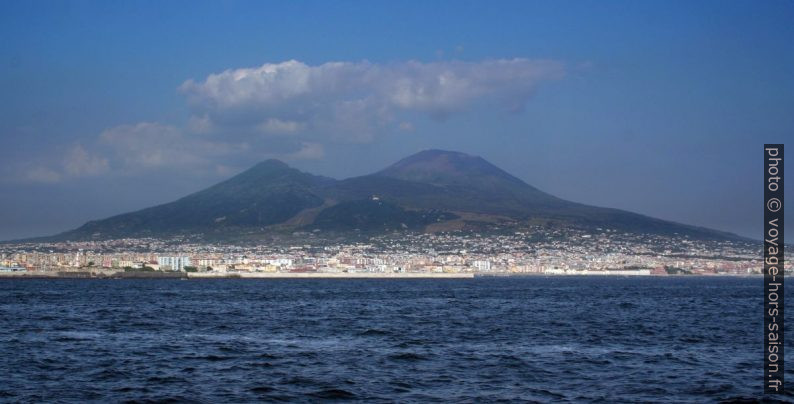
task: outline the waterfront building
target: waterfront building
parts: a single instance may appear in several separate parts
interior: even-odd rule
[[[179,271],[183,270],[187,266],[191,266],[190,258],[186,256],[157,256],[157,262],[161,270],[162,269],[169,269]]]

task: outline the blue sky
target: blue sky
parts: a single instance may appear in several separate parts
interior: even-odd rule
[[[427,148],[453,149],[479,155],[544,191],[579,202],[621,208],[666,219],[725,230],[756,238],[761,234],[762,143],[785,143],[794,134],[794,3],[787,1],[732,1],[374,2],[130,2],[0,1],[0,175],[0,239],[50,234],[75,227],[86,221],[169,201],[216,182],[266,158],[279,158],[303,170],[341,178],[373,172],[409,154]]]

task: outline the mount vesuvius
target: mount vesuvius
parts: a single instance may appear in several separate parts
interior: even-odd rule
[[[35,240],[73,240],[200,235],[210,238],[295,231],[299,230],[338,233],[350,232],[417,231],[434,232],[438,231],[516,229],[532,225],[607,228],[628,232],[668,235],[678,234],[701,239],[739,239],[735,234],[675,223],[616,209],[595,207],[564,200],[541,191],[479,157],[452,151],[426,150],[403,159],[377,173],[341,180],[304,173],[277,160],[267,160],[225,181],[172,202],[87,223],[77,229]]]

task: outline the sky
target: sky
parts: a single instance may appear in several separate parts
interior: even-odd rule
[[[84,222],[168,202],[229,177],[264,159],[276,158],[304,171],[340,178],[369,174],[422,149],[439,148],[479,155],[539,189],[572,201],[623,209],[673,221],[719,229],[758,239],[762,236],[763,143],[784,143],[794,138],[794,10],[792,1],[405,1],[251,1],[8,1],[0,4],[0,240],[47,235],[81,226]]]

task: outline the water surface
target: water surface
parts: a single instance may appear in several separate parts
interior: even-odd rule
[[[762,383],[762,278],[675,277],[665,278],[524,277],[447,280],[339,279],[263,280],[0,280],[0,401],[71,401],[177,400],[214,403],[267,400],[316,401],[323,399],[417,402],[448,401],[676,401],[703,402],[760,397]]]

